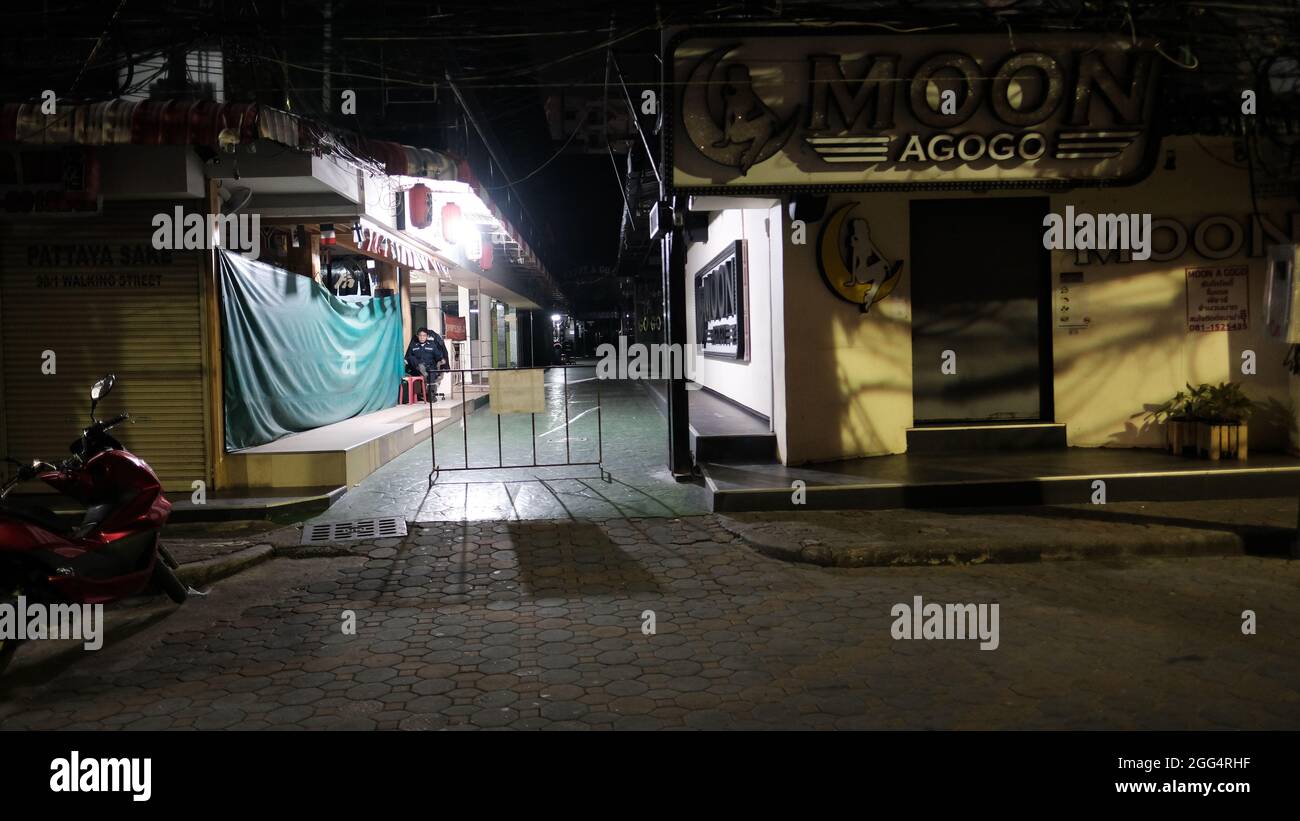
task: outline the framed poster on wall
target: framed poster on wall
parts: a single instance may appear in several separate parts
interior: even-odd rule
[[[737,240],[730,244],[698,272],[694,276],[696,339],[706,356],[730,360],[747,361],[749,357],[748,276],[746,240]]]

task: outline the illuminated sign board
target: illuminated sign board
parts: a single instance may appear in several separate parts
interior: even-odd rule
[[[705,356],[739,360],[748,360],[747,333],[747,274],[745,241],[739,240],[732,243],[698,272],[694,277],[696,332],[696,343],[701,345]]]
[[[1071,35],[1015,35],[1014,46],[1006,35],[856,35],[839,28],[829,33],[809,35],[683,33],[669,42],[671,103],[669,147],[673,186],[678,190],[734,192],[797,188],[985,187],[1129,182],[1141,177],[1148,166],[1149,129],[1160,58],[1140,39]]]

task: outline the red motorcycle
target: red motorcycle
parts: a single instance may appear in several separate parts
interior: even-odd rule
[[[109,432],[131,417],[125,413],[104,422],[95,418],[95,406],[112,388],[116,377],[110,374],[91,387],[91,424],[70,447],[72,455],[57,466],[38,460],[25,464],[9,458],[18,468],[16,475],[0,488],[0,605],[17,606],[19,599],[47,604],[103,604],[145,592],[164,592],[177,604],[187,599],[187,589],[173,572],[176,565],[158,539],[172,507],[163,494],[159,480],[148,464],[125,449]],[[45,508],[8,501],[8,494],[18,483],[37,478],[88,508],[80,524],[70,525]],[[5,669],[19,642],[0,634],[0,673]]]

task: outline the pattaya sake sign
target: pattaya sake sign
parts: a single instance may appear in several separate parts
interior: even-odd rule
[[[674,187],[686,190],[753,190],[791,187],[940,184],[1023,185],[1027,180],[1041,183],[1120,182],[1137,178],[1143,171],[1159,57],[1139,40],[1061,35],[850,35],[838,30],[824,35],[745,36],[686,33],[670,42],[672,103],[670,147]]]

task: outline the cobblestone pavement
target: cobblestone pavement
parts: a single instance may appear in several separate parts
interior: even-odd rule
[[[138,622],[129,635],[111,636],[105,649],[54,664],[49,645],[21,649],[0,706],[2,728],[572,728],[1300,728],[1300,563],[1259,557],[1173,559],[840,570],[788,564],[758,555],[734,540],[709,515],[679,519],[435,524],[415,527],[406,539],[354,544],[353,555],[322,559],[279,559],[222,582],[177,610],[158,601],[114,616]],[[985,652],[973,641],[893,640],[890,609],[919,595],[928,603],[999,603],[1000,647]],[[1258,635],[1242,635],[1241,614],[1248,608],[1257,613]],[[345,609],[357,613],[357,635],[340,630]],[[655,616],[655,634],[642,633],[644,611]]]

